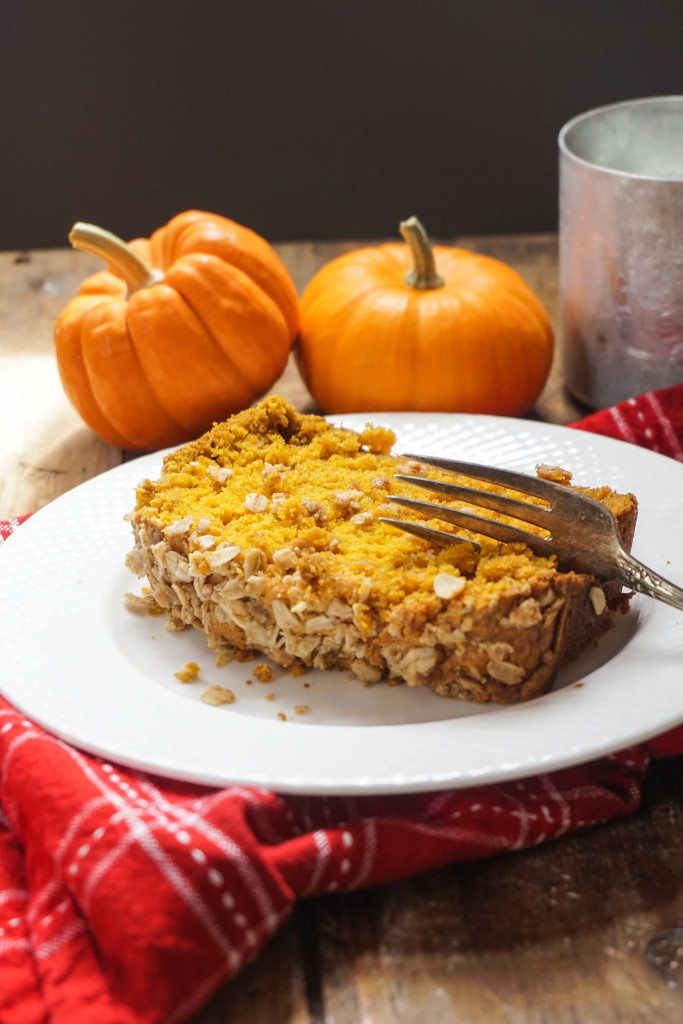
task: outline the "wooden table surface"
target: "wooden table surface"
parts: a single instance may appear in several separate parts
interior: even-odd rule
[[[683,986],[669,986],[646,964],[642,950],[649,937],[683,922],[683,758],[654,763],[647,777],[642,806],[636,814],[530,850],[445,869],[367,892],[330,896],[302,902],[271,943],[194,1018],[192,1024],[626,1024],[679,1024],[683,1019]],[[63,395],[53,356],[52,329],[56,316],[86,274],[100,268],[95,257],[62,249],[0,254],[0,520],[38,509],[74,486],[123,461],[128,455],[103,443],[84,426]],[[557,321],[557,247],[554,235],[459,238],[458,243],[502,259],[519,270]],[[280,244],[276,246],[300,290],[321,265],[358,242]],[[532,416],[565,424],[586,413],[564,393],[558,359]],[[291,362],[273,391],[286,395],[299,409],[316,409]]]

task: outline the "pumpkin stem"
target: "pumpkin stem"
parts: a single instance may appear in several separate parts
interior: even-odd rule
[[[138,257],[123,240],[102,228],[88,223],[78,222],[73,226],[68,239],[75,248],[92,253],[107,261],[124,280],[130,294],[141,288],[147,287],[160,282],[164,276],[162,271],[151,268]]]
[[[426,230],[416,217],[412,216],[407,220],[400,223],[400,232],[410,249],[413,260],[413,270],[405,278],[407,284],[421,290],[426,290],[438,288],[444,286],[444,281],[437,273],[432,248]]]

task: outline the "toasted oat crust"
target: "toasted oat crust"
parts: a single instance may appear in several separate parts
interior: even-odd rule
[[[141,484],[131,521],[136,542],[127,563],[137,575],[147,577],[152,595],[174,622],[203,630],[215,652],[255,650],[281,665],[347,670],[367,684],[382,680],[427,687],[444,696],[503,703],[527,700],[545,691],[562,661],[594,642],[613,625],[615,613],[626,609],[629,598],[592,576],[561,572],[552,559],[537,558],[521,545],[506,545],[484,538],[479,556],[468,543],[438,550],[379,521],[391,493],[415,493],[415,489],[393,478],[406,464],[387,453],[393,439],[385,429],[369,427],[360,434],[333,427],[320,417],[300,415],[277,396],[233,418],[166,458],[160,480]],[[613,510],[626,545],[630,547],[637,511],[635,498],[602,488],[588,491]],[[437,475],[421,466],[410,467],[426,474]]]

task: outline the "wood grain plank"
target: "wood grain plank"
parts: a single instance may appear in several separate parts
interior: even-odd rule
[[[36,510],[78,484],[119,463],[122,458],[121,452],[104,443],[86,427],[70,405],[62,389],[53,352],[52,334],[54,321],[66,302],[76,291],[82,277],[94,269],[96,261],[67,250],[44,250],[25,254],[0,253],[0,378],[4,400],[0,404],[0,518],[7,518]]]
[[[233,980],[224,986],[188,1024],[282,1024],[310,1024],[311,1019],[307,995],[305,969],[300,946],[298,916],[296,911],[268,944]]]

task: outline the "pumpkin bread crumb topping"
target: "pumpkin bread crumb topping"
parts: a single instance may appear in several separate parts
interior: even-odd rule
[[[613,625],[615,612],[626,609],[628,600],[619,589],[591,576],[562,571],[553,558],[540,558],[524,547],[457,530],[458,536],[478,541],[440,548],[380,521],[381,516],[397,514],[389,498],[396,494],[418,495],[418,489],[395,478],[399,472],[443,477],[443,472],[390,454],[395,435],[383,426],[368,425],[361,433],[334,426],[322,417],[297,413],[283,398],[273,396],[217,425],[206,434],[165,457],[159,480],[141,482],[131,520],[136,544],[126,560],[131,570],[148,581],[154,600],[165,609],[174,628],[191,625],[206,633],[210,647],[226,661],[225,654],[257,651],[292,671],[310,667],[348,671],[366,684],[382,680],[428,687],[441,695],[505,703],[528,699],[545,691],[562,661],[586,647]],[[636,500],[603,487],[586,491],[613,510],[626,545],[630,544],[636,519]],[[448,529],[442,521],[429,521],[402,507],[400,517]],[[567,471],[545,466],[542,470],[571,487]],[[500,519],[495,513],[478,509],[477,513]]]

